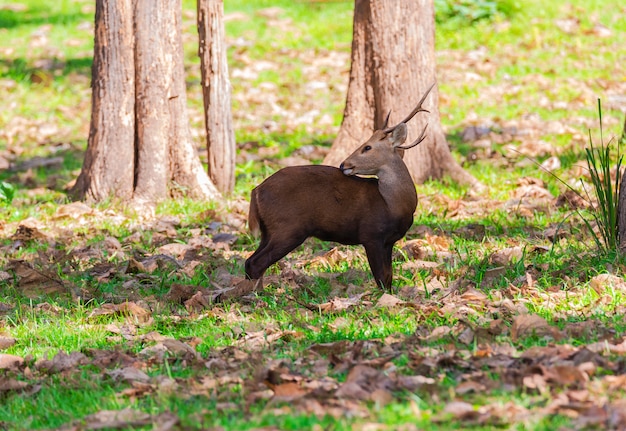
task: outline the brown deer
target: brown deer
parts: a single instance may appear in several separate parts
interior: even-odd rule
[[[245,262],[246,277],[250,279],[260,279],[268,267],[282,258],[305,241],[309,236],[348,245],[363,244],[373,276],[380,287],[390,290],[392,285],[392,249],[395,242],[402,238],[413,223],[413,217],[417,204],[417,194],[410,174],[402,159],[403,151],[414,147],[425,139],[426,127],[413,143],[402,146],[407,137],[407,122],[419,112],[429,112],[421,107],[434,84],[426,92],[413,111],[397,125],[387,128],[389,114],[382,128],[378,130],[337,168],[323,165],[297,166],[284,168],[269,177],[252,191],[249,214],[249,227],[253,234],[261,234],[260,246]],[[363,178],[358,175],[374,176],[378,178]]]

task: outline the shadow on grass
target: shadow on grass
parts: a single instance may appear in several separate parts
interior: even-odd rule
[[[71,182],[76,176],[76,172],[81,168],[84,158],[84,150],[72,146],[66,150],[57,151],[47,156],[27,156],[18,158],[11,169],[0,171],[0,181],[6,181],[20,189],[26,189],[30,190],[42,188],[46,188],[53,192],[67,193],[67,184]]]
[[[0,59],[0,76],[12,79],[19,82],[24,81],[29,81],[32,83],[38,83],[49,84],[60,78],[64,78],[72,74],[79,74],[84,76],[91,77],[92,57],[83,57],[81,58],[72,58],[63,60],[56,58],[29,60],[23,58],[5,59]],[[39,61],[41,65],[34,63]]]

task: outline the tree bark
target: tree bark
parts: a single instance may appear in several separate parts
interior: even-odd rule
[[[174,57],[173,66],[172,87],[169,99],[169,108],[171,123],[169,142],[170,142],[170,191],[170,195],[183,194],[196,198],[218,198],[220,194],[214,182],[210,179],[201,163],[189,129],[189,116],[187,110],[187,102],[184,63],[184,55],[182,39],[182,8],[180,0],[176,0],[177,6],[171,11],[176,31],[172,33],[170,41],[171,46],[170,50]],[[233,134],[232,150],[233,156],[232,182],[234,188],[234,165],[235,161],[234,150],[235,143]],[[222,113],[230,122],[232,117],[229,102],[227,111]],[[223,150],[227,152],[226,146]]]
[[[92,111],[88,144],[83,166],[73,190],[81,197],[91,200],[100,201],[112,195],[128,200],[133,195],[134,173],[134,149],[133,145],[135,133],[135,88],[133,18],[131,0],[96,1],[95,24],[94,58],[92,68]]]
[[[167,39],[172,29],[171,14],[162,11],[170,11],[176,0],[136,0],[135,9],[135,41],[136,87],[136,121],[137,125],[136,156],[135,198],[146,201],[158,201],[166,198],[169,173],[167,168],[168,142],[171,117],[169,113],[170,84],[172,80],[173,61],[172,53],[167,50]]]
[[[96,0],[96,33],[93,74],[92,115],[90,134],[84,165],[73,191],[78,197],[99,201],[112,196],[124,200],[133,199],[142,203],[152,203],[183,192],[194,197],[217,198],[219,193],[202,167],[191,139],[186,103],[181,28],[182,0]]]
[[[423,93],[436,79],[435,67],[434,12],[433,0],[355,0],[354,21],[350,78],[343,122],[333,145],[324,162],[333,165],[337,165],[381,126],[387,114],[391,110],[390,124],[396,124],[411,111]],[[418,115],[408,123],[409,140],[416,138],[428,123],[428,138],[417,147],[406,152],[404,158],[414,181],[419,184],[430,178],[439,178],[446,174],[456,181],[480,189],[484,187],[476,179],[463,170],[450,153],[442,127],[438,107],[438,91],[435,86],[424,105],[431,113]]]
[[[221,192],[228,193],[233,192],[235,180],[235,168],[236,146],[232,122],[231,105],[231,87],[229,79],[223,21],[223,0],[197,0],[199,43],[199,55],[201,63],[202,84],[207,142],[209,176]]]

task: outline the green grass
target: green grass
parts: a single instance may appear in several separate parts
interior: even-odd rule
[[[598,253],[583,221],[570,209],[515,199],[521,177],[538,178],[555,198],[567,188],[518,151],[541,140],[551,151],[530,157],[540,163],[555,154],[563,165],[555,174],[565,182],[590,179],[576,167],[584,161],[589,131],[598,143],[596,98],[603,99],[604,142],[622,133],[623,113],[607,100],[621,91],[626,21],[620,3],[595,0],[540,2],[498,2],[503,9],[492,18],[474,22],[438,17],[436,42],[441,116],[456,158],[490,190],[477,198],[447,178],[417,186],[420,199],[414,225],[394,254],[394,283],[409,305],[390,308],[375,306],[382,294],[371,279],[364,252],[358,247],[339,247],[340,259],[330,264],[317,261],[334,245],[312,239],[268,272],[264,291],[193,313],[166,295],[175,283],[210,289],[230,284],[228,277],[242,277],[244,260],[254,249],[257,241],[245,232],[245,209],[250,190],[304,146],[329,147],[340,125],[348,76],[353,2],[227,1],[225,7],[236,136],[239,147],[236,190],[229,202],[200,202],[183,199],[162,202],[155,211],[160,223],[144,218],[117,202],[101,202],[90,215],[58,217],[60,205],[67,203],[66,186],[80,170],[89,124],[93,2],[87,0],[51,2],[24,0],[25,10],[13,10],[0,2],[0,99],[0,155],[17,165],[36,157],[61,157],[63,162],[47,167],[0,171],[0,180],[15,188],[15,195],[0,202],[0,272],[0,314],[0,336],[16,338],[16,343],[0,352],[25,358],[27,369],[0,370],[0,388],[3,377],[29,383],[25,392],[0,390],[0,429],[52,429],[101,411],[131,408],[153,415],[174,411],[185,428],[253,429],[260,427],[348,430],[379,422],[392,430],[406,423],[429,429],[494,429],[489,422],[473,424],[441,414],[450,401],[464,401],[481,408],[515,405],[535,413],[568,390],[555,384],[544,395],[518,384],[503,386],[510,373],[487,367],[475,367],[486,348],[516,349],[513,360],[533,348],[583,346],[599,341],[618,342],[626,327],[623,317],[626,291],[618,284],[598,293],[590,284],[597,274],[612,273],[623,278],[624,262],[620,255]],[[323,404],[324,414],[313,414],[304,400],[276,400],[257,376],[264,368],[316,382],[344,383],[353,364],[379,360],[390,354],[389,362],[373,367],[388,375],[422,375],[436,379],[435,387],[396,391],[385,406],[369,400],[334,407]],[[203,126],[193,2],[186,0],[183,27],[191,125],[200,148]],[[97,352],[124,355],[151,377],[151,388],[135,397],[126,395],[134,386],[106,375],[121,364],[97,365]],[[65,289],[55,295],[29,294],[10,268],[13,260],[23,260],[63,281]],[[131,263],[160,253],[163,244],[191,244],[198,241],[193,259],[198,265],[187,271],[164,259],[153,271],[129,269]],[[558,339],[530,333],[513,342],[509,331],[521,310],[537,313],[564,335]],[[580,425],[559,411],[520,422],[491,417],[514,429],[549,430]],[[149,337],[155,333],[194,345],[200,359],[150,353],[158,342]],[[59,351],[85,353],[88,362],[54,375],[37,366],[39,360],[52,360]],[[90,316],[102,305],[132,301],[150,312],[146,322],[121,314]],[[524,252],[497,276],[484,282],[501,264],[493,261],[493,254],[518,245]],[[32,218],[48,239],[15,239],[19,222]],[[490,144],[462,140],[463,130],[470,125],[491,126]],[[370,291],[347,310],[320,311],[331,300]],[[473,378],[490,385],[485,391],[457,394],[458,385]],[[233,244],[219,248],[210,242],[218,232],[236,235]],[[222,378],[233,380],[198,392],[200,381]],[[415,240],[422,255],[416,258],[400,247]],[[460,334],[468,328],[482,335],[466,344]],[[459,299],[474,289],[486,295],[484,300]],[[566,33],[560,20],[578,18],[571,33]],[[451,333],[428,341],[429,334],[449,326]],[[599,370],[589,383],[601,387],[605,370]],[[177,390],[169,392],[158,384],[173,378]],[[604,394],[609,402],[623,398],[623,390]],[[95,271],[96,265],[111,265],[110,277]],[[438,264],[435,268],[409,265],[421,260]],[[575,325],[591,325],[588,333],[576,334]],[[511,126],[523,132],[507,136]],[[489,333],[492,324],[502,332]]]

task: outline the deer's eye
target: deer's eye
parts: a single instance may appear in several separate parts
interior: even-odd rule
[[[362,151],[363,153],[368,151],[372,149],[373,148],[369,145],[368,145],[364,147]]]

